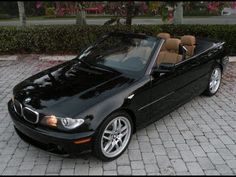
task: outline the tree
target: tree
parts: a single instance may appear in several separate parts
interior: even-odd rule
[[[25,11],[24,2],[22,1],[17,1],[19,12],[19,17],[21,26],[24,26],[22,27],[26,26],[26,20]]]
[[[135,11],[134,13],[135,9],[135,6],[134,1],[129,1],[128,3],[127,1],[126,7],[127,5],[126,10],[127,8],[126,19],[126,25],[132,25],[132,19],[135,15]]]
[[[84,9],[86,2],[82,1],[79,2],[75,1],[62,1],[47,2],[37,1],[36,3],[36,7],[37,9],[41,8],[45,8],[45,12],[50,11],[50,13],[56,16],[73,15],[77,16],[76,17],[76,24],[81,25],[86,25],[86,12]]]
[[[80,3],[78,3],[79,9],[79,10],[76,16],[76,24],[79,25],[86,25],[87,24],[86,21],[86,11],[84,9],[82,4]]]
[[[104,23],[104,25],[110,25],[115,23],[117,24],[121,24],[120,21],[121,19],[125,19],[125,24],[130,26],[131,24],[132,26],[132,18],[137,15],[138,11],[138,9],[134,1],[128,0],[130,1],[122,2],[124,1],[116,2],[110,2],[108,5],[108,11],[113,11],[111,12],[115,15],[111,19]]]
[[[161,6],[160,7],[161,14],[162,18],[162,21],[165,22],[168,20],[170,21],[172,19],[173,13],[174,15],[173,23],[176,24],[182,24],[183,20],[183,2],[178,1],[180,2],[166,1],[168,2],[162,2]],[[169,8],[172,9],[174,10],[169,10]]]
[[[178,2],[174,11],[174,18],[173,23],[176,24],[182,24],[183,22],[183,2]]]

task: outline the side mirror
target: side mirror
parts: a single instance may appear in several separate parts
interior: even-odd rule
[[[161,74],[159,73],[169,73],[174,72],[175,68],[175,64],[169,63],[161,63],[158,67],[154,68],[153,69],[152,73],[156,75],[157,73]]]

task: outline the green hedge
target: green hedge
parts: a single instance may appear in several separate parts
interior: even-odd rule
[[[91,25],[83,27],[76,25],[55,25],[51,26],[35,26],[23,28],[19,27],[0,27],[0,54],[12,54],[27,53],[68,54],[75,54],[90,44],[102,35],[108,32],[115,31],[123,31],[142,32],[151,35],[155,35],[160,32],[168,32],[175,36],[180,36],[186,34],[192,34],[199,37],[204,37],[226,41],[228,47],[231,54],[236,54],[236,25],[134,25],[130,28],[127,26],[101,26]]]

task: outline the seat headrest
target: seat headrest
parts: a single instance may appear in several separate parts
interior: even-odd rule
[[[167,39],[170,38],[170,34],[168,33],[159,33],[157,36],[161,38]]]
[[[181,43],[184,45],[195,45],[196,44],[196,40],[194,36],[190,35],[185,35],[181,37]]]
[[[179,46],[181,42],[180,39],[174,38],[170,38],[166,40],[166,42],[165,46],[167,50],[173,50],[178,52],[179,50]]]

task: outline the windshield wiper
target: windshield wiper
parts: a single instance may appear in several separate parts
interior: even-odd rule
[[[92,65],[85,61],[81,59],[79,59],[78,64],[80,64],[80,62],[84,64],[89,68],[92,69],[103,70],[104,72],[104,70],[109,72],[113,72],[120,73],[119,71],[110,67],[108,67],[104,65],[103,66],[103,67],[96,65]]]
[[[92,67],[89,63],[84,61],[85,60],[80,59],[79,60],[78,64],[82,63],[86,65],[87,67],[92,68]]]

